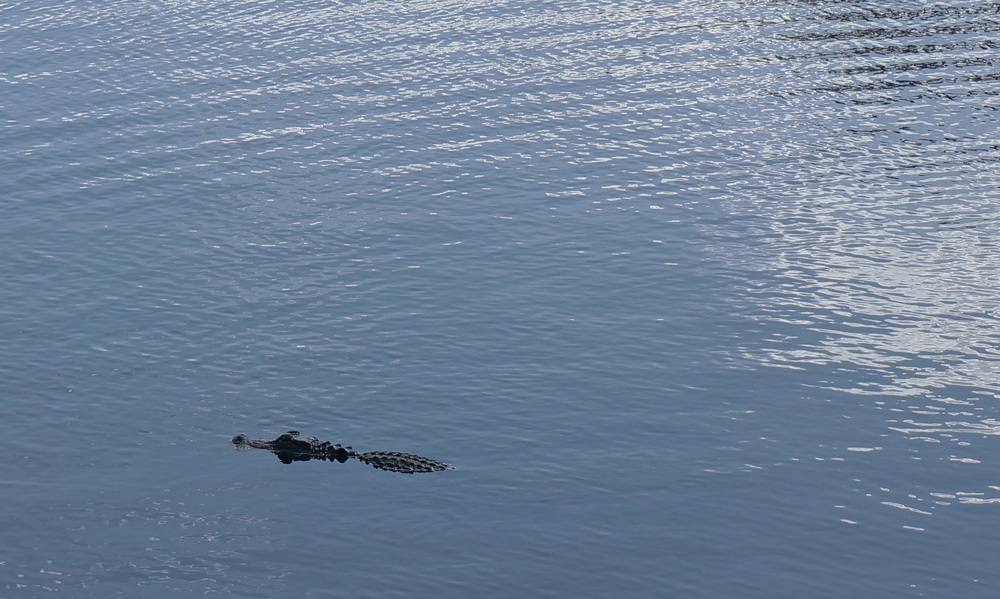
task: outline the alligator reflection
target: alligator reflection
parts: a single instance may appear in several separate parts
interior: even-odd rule
[[[353,458],[382,470],[405,473],[428,472],[454,469],[450,465],[423,457],[407,453],[378,451],[368,452],[356,452],[352,447],[333,444],[327,441],[320,442],[316,437],[302,437],[298,431],[290,430],[273,440],[253,439],[241,434],[233,437],[232,442],[239,451],[253,448],[266,449],[277,455],[280,461],[286,464],[296,461],[321,460],[336,461],[342,463]]]

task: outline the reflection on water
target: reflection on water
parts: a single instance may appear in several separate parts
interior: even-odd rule
[[[757,274],[745,283],[745,301],[736,308],[761,325],[762,342],[742,348],[747,357],[768,366],[827,373],[815,387],[869,398],[871,407],[884,413],[888,430],[914,441],[947,444],[945,450],[916,449],[928,457],[974,466],[994,450],[1000,395],[1000,233],[998,112],[1000,108],[996,33],[1000,28],[1000,4],[972,3],[960,6],[897,6],[859,2],[807,2],[784,5],[789,24],[768,32],[750,47],[762,52],[763,64],[776,66],[781,73],[768,77],[762,93],[771,94],[751,126],[769,138],[740,162],[741,176],[721,198],[752,223],[753,239],[733,242],[730,234],[719,235],[726,254]],[[987,501],[978,489],[950,489],[948,497],[967,503]]]

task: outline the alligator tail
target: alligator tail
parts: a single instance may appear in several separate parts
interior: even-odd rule
[[[427,458],[407,453],[380,451],[357,453],[351,456],[377,469],[395,472],[405,473],[428,472],[454,469],[450,465]]]

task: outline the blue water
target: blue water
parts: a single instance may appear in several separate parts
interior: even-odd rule
[[[691,597],[696,598],[993,597],[997,588],[1000,404],[1000,69],[1000,5],[987,2],[743,2],[226,0],[45,0],[0,3],[0,449],[0,597]],[[360,450],[405,451],[452,463],[455,471],[409,475],[377,471],[355,461],[282,464],[266,451],[236,452],[228,440],[237,433],[270,438],[291,428]]]

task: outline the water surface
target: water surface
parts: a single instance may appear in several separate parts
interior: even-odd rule
[[[0,5],[0,170],[3,174],[0,309],[4,455],[0,596],[483,597],[992,597],[1000,475],[994,453],[998,430],[998,137],[997,4],[985,2],[594,2],[332,1],[90,2],[71,0]],[[356,462],[283,464],[265,452],[234,452],[228,440],[238,432],[267,438],[291,428],[360,450],[402,450],[453,463],[455,471],[410,476],[377,471]]]

